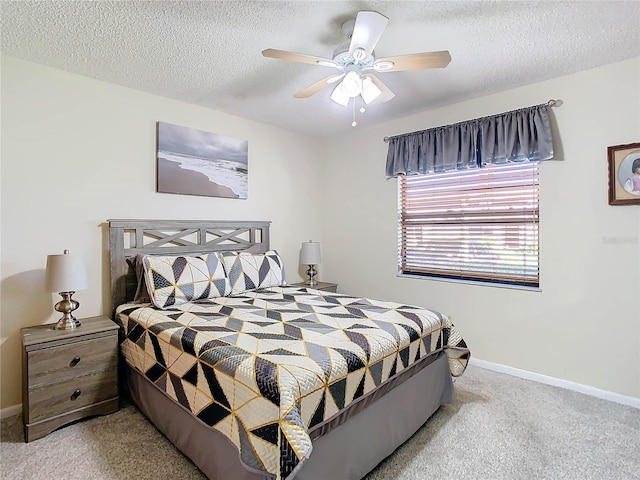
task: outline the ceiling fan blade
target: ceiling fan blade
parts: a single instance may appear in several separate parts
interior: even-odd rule
[[[381,81],[374,75],[367,75],[367,77],[371,79],[376,86],[380,89],[382,93],[377,97],[376,101],[381,102],[386,102],[390,100],[395,97],[395,94]]]
[[[336,82],[344,76],[344,74],[338,74],[329,76],[317,82],[303,90],[294,94],[294,98],[307,98],[318,92],[324,88]]]
[[[381,58],[376,60],[373,65],[374,70],[378,72],[405,71],[410,70],[436,68],[444,68],[450,63],[451,57],[448,51],[438,51],[436,52],[428,52],[404,55]],[[385,68],[389,61],[394,64]]]
[[[264,57],[284,60],[287,61],[333,67],[341,70],[341,67],[331,59],[286,51],[274,49],[266,49],[261,52]]]
[[[361,59],[366,59],[371,55],[383,32],[389,20],[388,18],[378,12],[370,11],[360,11],[357,15],[349,49],[349,53],[353,56],[355,50],[362,49],[367,53]]]

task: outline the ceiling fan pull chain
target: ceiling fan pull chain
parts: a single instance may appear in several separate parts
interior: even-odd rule
[[[352,127],[354,127],[357,125],[356,118],[356,101],[354,98],[353,105],[353,118]]]

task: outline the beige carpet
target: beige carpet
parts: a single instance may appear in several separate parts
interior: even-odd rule
[[[457,403],[442,407],[411,439],[367,476],[367,480],[467,479],[474,480],[524,479],[627,480],[640,479],[640,410],[471,366],[456,383]],[[23,442],[20,416],[6,419],[1,423],[0,478],[10,480],[53,480],[204,479],[204,475],[163,437],[132,405],[112,415],[90,419],[61,429],[42,439],[27,444]]]

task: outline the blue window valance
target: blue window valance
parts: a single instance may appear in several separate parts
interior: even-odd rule
[[[390,137],[386,166],[386,176],[391,177],[402,175],[424,174],[481,167],[486,164],[494,163],[498,164],[523,161],[541,161],[553,158],[553,143],[547,108],[554,103],[543,104],[450,125]]]

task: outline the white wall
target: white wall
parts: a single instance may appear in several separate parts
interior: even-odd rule
[[[301,242],[311,238],[322,241],[321,279],[339,283],[341,291],[428,306],[452,315],[471,348],[473,357],[640,398],[640,206],[607,206],[607,146],[640,140],[640,58],[445,107],[366,129],[356,129],[327,143],[243,119],[2,56],[0,332],[1,336],[1,408],[20,403],[20,327],[55,321],[59,315],[51,309],[57,298],[43,290],[46,255],[67,249],[84,254],[91,288],[74,295],[81,303],[78,317],[104,314],[109,297],[106,219],[116,218],[246,219],[272,221],[272,245],[284,256],[289,281],[299,276],[298,251]],[[559,161],[545,162],[541,169],[541,293],[396,277],[397,195],[396,182],[383,177],[387,147],[383,137],[493,114],[544,102],[553,97],[565,102],[552,110],[559,127]],[[155,122],[159,120],[249,140],[249,199],[240,200],[155,193]]]
[[[109,297],[108,243],[104,221],[115,218],[271,220],[271,244],[283,256],[289,281],[299,281],[298,254],[301,242],[310,238],[321,240],[319,214],[314,198],[319,196],[320,186],[304,179],[317,178],[320,144],[317,140],[240,118],[6,57],[2,57],[1,235],[1,407],[8,408],[21,402],[21,364],[20,327],[56,321],[60,314],[52,310],[59,297],[44,291],[44,270],[47,254],[60,253],[66,248],[83,255],[88,269],[89,289],[73,296],[82,304],[75,316],[91,316],[106,313]],[[157,120],[249,140],[249,191],[247,200],[163,194],[155,193],[155,127]]]
[[[324,162],[326,188],[323,198],[323,273],[320,279],[340,283],[340,291],[432,307],[452,316],[476,358],[575,382],[633,397],[640,397],[640,206],[608,206],[607,146],[640,141],[640,57],[627,61],[440,108],[370,128],[352,131],[328,144]],[[552,110],[559,129],[557,160],[542,163],[540,176],[541,192],[541,292],[537,292],[397,277],[397,183],[384,177],[387,146],[382,137],[444,125],[541,103],[553,98],[563,100],[563,105]]]

